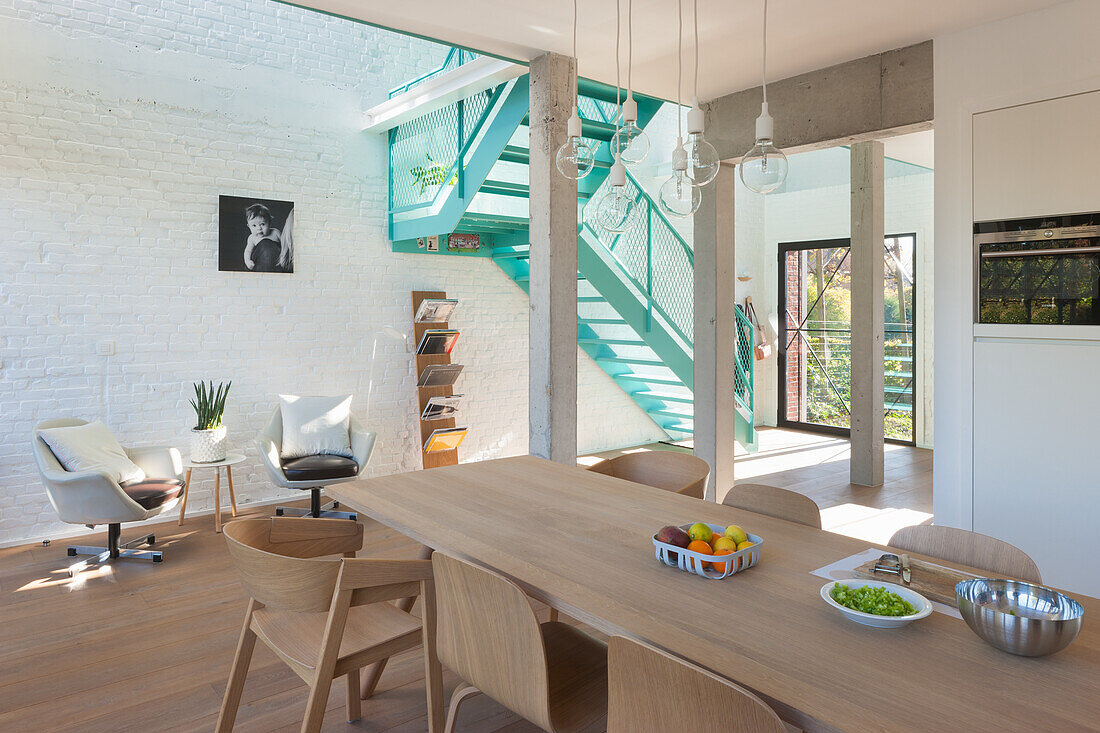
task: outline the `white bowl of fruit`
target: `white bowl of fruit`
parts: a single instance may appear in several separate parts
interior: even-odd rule
[[[763,541],[761,537],[748,533],[737,525],[723,526],[697,522],[678,526],[672,525],[664,527],[653,536],[656,558],[667,565],[711,579],[724,578],[756,565],[761,560]]]

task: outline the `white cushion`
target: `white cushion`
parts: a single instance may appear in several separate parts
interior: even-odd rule
[[[329,454],[353,458],[349,432],[351,395],[333,397],[280,395],[280,409],[282,420],[282,441],[280,455],[285,459],[314,455]]]
[[[76,472],[99,470],[106,473],[119,483],[145,479],[146,473],[130,459],[109,429],[99,420],[82,425],[41,429],[36,432],[50,448],[56,458],[67,471]]]

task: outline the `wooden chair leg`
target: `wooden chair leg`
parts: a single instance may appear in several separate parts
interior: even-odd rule
[[[214,497],[215,529],[216,533],[221,533],[221,508],[220,485],[220,468],[215,467],[214,480]]]
[[[318,675],[315,679],[311,688],[301,729],[301,733],[320,733],[331,687],[332,679],[326,675]]]
[[[180,512],[178,524],[182,526],[184,519],[185,510],[188,496],[192,472],[193,469],[189,468],[186,475],[182,498],[180,504]]]
[[[361,691],[361,699],[368,699],[373,695],[388,661],[388,657],[367,667],[363,680]],[[396,606],[406,613],[410,612],[416,600],[415,596],[398,600]],[[418,559],[430,559],[432,551],[428,546],[423,546],[418,554]]]
[[[444,729],[445,733],[454,733],[459,709],[462,703],[468,698],[474,695],[482,693],[479,689],[473,686],[467,685],[467,686],[457,689],[452,696]]]
[[[250,661],[254,650],[256,636],[250,627],[253,612],[259,605],[256,601],[250,600],[246,613],[243,627],[239,638],[226,689],[216,726],[215,733],[231,733],[241,699]]]
[[[348,672],[346,676],[346,718],[349,723],[359,720],[362,716],[362,708],[360,696],[360,670],[356,669]]]

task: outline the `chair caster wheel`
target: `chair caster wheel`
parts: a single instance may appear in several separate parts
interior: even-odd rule
[[[338,508],[340,507],[340,503],[337,501],[333,501],[332,504],[333,508],[339,509]]]
[[[42,547],[46,547],[50,546],[51,541],[52,540],[46,539],[42,541]]]
[[[283,511],[280,507],[275,510],[275,515],[278,516],[283,516]]]
[[[353,514],[348,517],[351,521],[356,522],[357,520],[357,515],[355,515]]]
[[[67,556],[71,557],[75,557],[77,554],[75,548],[68,548],[67,551]],[[70,571],[70,576],[72,575]]]
[[[159,563],[163,562],[163,558],[159,556],[153,558],[153,562],[155,563]]]
[[[151,545],[155,544],[156,540],[155,535],[149,535],[146,540],[147,544]]]

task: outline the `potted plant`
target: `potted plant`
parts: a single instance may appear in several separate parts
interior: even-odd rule
[[[195,396],[190,402],[197,415],[197,422],[191,433],[191,446],[190,457],[193,462],[202,463],[211,463],[225,460],[227,452],[227,430],[222,421],[226,399],[231,383],[220,384],[215,388],[211,380],[207,385],[201,382],[194,384]]]

